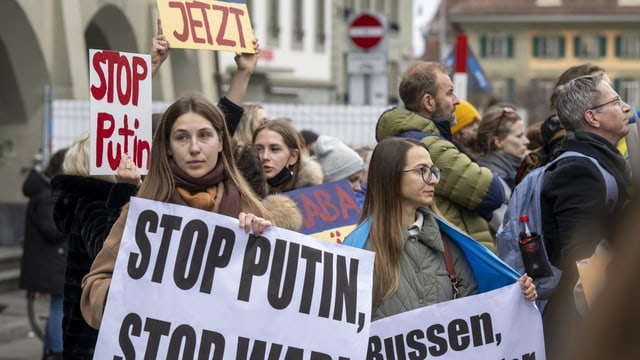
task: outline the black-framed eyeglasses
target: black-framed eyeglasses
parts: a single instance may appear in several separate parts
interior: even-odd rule
[[[620,106],[621,98],[620,96],[615,96],[617,97],[612,100],[599,105],[590,108],[587,110],[595,110],[599,108],[601,108],[613,103],[616,103],[616,105]]]
[[[427,167],[429,166],[422,166],[418,168],[408,169],[404,169],[400,171],[404,173],[411,172],[416,172],[420,173],[422,180],[427,184],[431,182],[434,177],[439,181],[441,177],[441,169],[435,166]]]
[[[515,111],[513,108],[509,107],[504,107],[498,119],[498,120],[494,133],[495,136],[499,135],[498,134],[498,132],[507,114],[509,114],[515,112]]]

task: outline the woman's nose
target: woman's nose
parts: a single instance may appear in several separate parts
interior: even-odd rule
[[[361,186],[360,181],[356,181],[351,183],[351,187],[354,192],[358,192],[362,190]]]
[[[200,151],[198,141],[195,139],[191,141],[190,146],[189,148],[190,152],[195,153]]]

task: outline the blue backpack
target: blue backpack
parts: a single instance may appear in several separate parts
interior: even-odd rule
[[[550,263],[542,235],[542,225],[540,199],[540,194],[546,169],[559,160],[568,157],[580,157],[587,158],[595,164],[601,173],[606,183],[606,205],[616,204],[618,196],[618,188],[614,177],[599,164],[597,160],[581,153],[572,151],[568,151],[563,153],[555,159],[547,164],[531,171],[514,190],[509,201],[503,220],[496,234],[496,245],[499,257],[521,274],[525,274],[525,270],[519,245],[520,222],[519,217],[524,214],[529,215],[528,229],[539,234],[542,240],[543,253],[552,270],[553,274],[548,277],[541,277],[534,279],[539,300],[548,300],[553,293],[560,279],[562,271]],[[540,307],[544,307],[544,302],[539,302]]]

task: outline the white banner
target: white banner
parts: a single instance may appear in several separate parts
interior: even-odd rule
[[[541,316],[534,304],[525,300],[519,282],[505,287],[485,293],[433,305],[372,322],[367,359],[375,360],[392,359],[429,359],[434,358],[451,360],[474,359],[498,359],[545,360],[545,352]]]
[[[94,359],[143,358],[266,359],[361,359],[366,351],[370,326],[374,253],[321,240],[279,228],[268,229],[261,237],[246,233],[239,228],[237,219],[186,207],[136,198],[132,198],[123,237],[115,267]]]
[[[152,119],[151,60],[150,55],[90,49],[89,53],[90,97],[90,117],[91,121],[90,150],[90,175],[107,175],[116,173],[122,155],[127,154],[139,169],[141,174],[146,174],[149,166],[152,135]]]

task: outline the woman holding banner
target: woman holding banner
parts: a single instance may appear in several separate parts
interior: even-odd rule
[[[368,187],[359,226],[345,240],[345,244],[375,251],[373,302],[372,320],[378,319],[422,307],[485,291],[474,273],[465,253],[452,237],[458,238],[461,233],[443,221],[434,203],[434,190],[440,179],[440,169],[434,166],[427,148],[421,142],[407,138],[389,138],[379,143],[373,151],[368,174]],[[537,295],[531,278],[525,275],[518,280],[522,283],[525,298],[530,301],[536,300]],[[487,251],[487,256],[494,256]],[[471,243],[475,242],[467,237]]]
[[[196,94],[179,97],[163,114],[153,139],[151,158],[151,165],[137,195],[142,198],[188,206],[229,216],[238,218],[240,227],[260,235],[266,228],[272,225],[271,221],[265,218],[267,211],[239,173],[234,162],[229,134],[223,113],[207,99]],[[100,252],[92,265],[90,273],[83,279],[83,288],[81,306],[83,316],[90,326],[99,328],[128,212],[127,204],[113,227]]]

